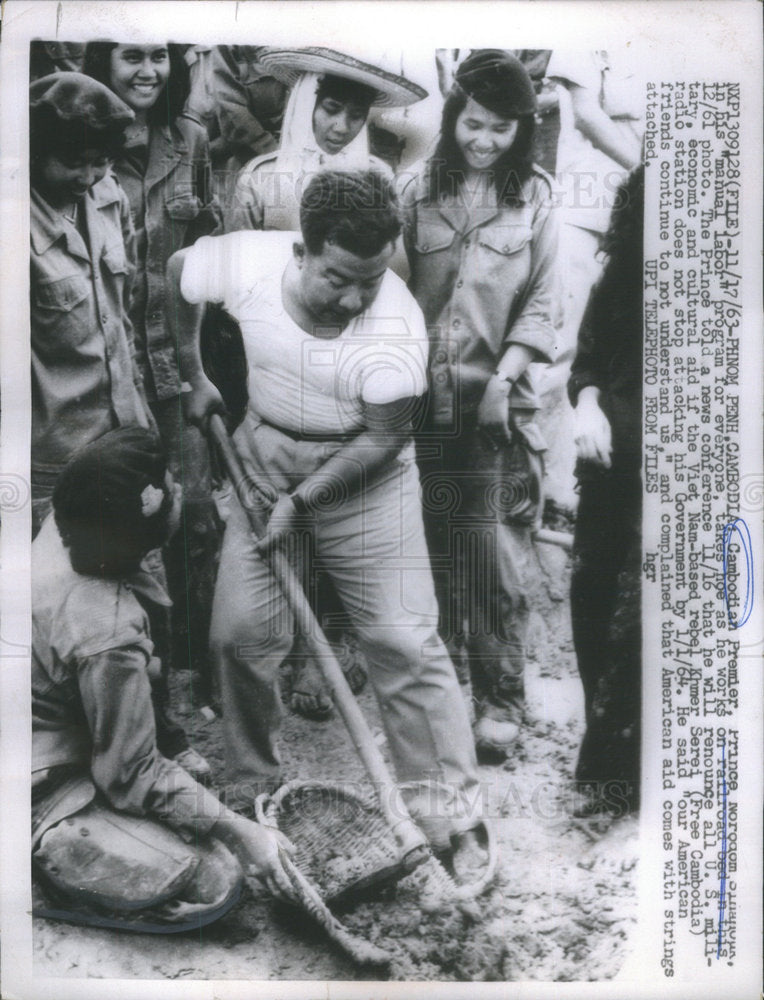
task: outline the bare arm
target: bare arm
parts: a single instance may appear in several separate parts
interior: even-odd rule
[[[281,496],[272,510],[266,533],[258,549],[264,552],[292,528],[296,518],[309,516],[340,497],[353,496],[365,489],[378,473],[396,457],[409,439],[412,431],[411,418],[414,399],[408,397],[384,404],[365,405],[366,428],[346,444],[314,473],[309,476],[290,494]]]
[[[567,86],[571,99],[575,125],[593,145],[623,167],[630,170],[640,162],[641,154],[640,144],[635,136],[628,136],[623,133],[600,106],[598,98],[591,89],[568,82]]]
[[[178,345],[179,365],[182,379],[190,385],[192,392],[184,394],[184,410],[187,420],[203,427],[212,412],[222,412],[224,408],[220,394],[204,373],[201,358],[199,344],[201,326],[205,305],[186,302],[181,292],[181,279],[188,250],[184,249],[175,253],[168,262],[167,271],[168,292],[167,297],[167,322],[174,341]]]

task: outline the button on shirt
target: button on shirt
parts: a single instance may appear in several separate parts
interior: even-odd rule
[[[149,424],[133,354],[132,331],[128,317],[128,297],[132,267],[128,255],[133,243],[127,198],[109,175],[93,187],[80,204],[88,244],[75,226],[53,208],[33,189],[31,195],[31,221],[30,290],[32,378],[32,470],[57,473],[76,450],[118,425]]]
[[[131,157],[126,155],[114,164],[114,172],[128,197],[137,240],[136,265],[137,270],[130,313],[135,339],[137,356],[148,398],[162,400],[177,396],[181,389],[177,358],[177,349],[165,321],[166,266],[170,256],[176,251],[191,244],[199,237],[213,232],[221,223],[221,211],[213,195],[207,135],[201,125],[188,117],[180,116],[171,127],[159,126],[150,128],[145,170],[140,169]]]
[[[424,314],[430,339],[430,372],[431,412],[436,423],[452,425],[457,411],[477,408],[487,383],[511,343],[533,348],[536,361],[552,361],[555,338],[552,316],[559,296],[557,268],[558,224],[554,193],[547,175],[535,170],[523,187],[517,206],[498,206],[492,185],[471,196],[469,207],[458,197],[443,197],[436,203],[429,202],[423,166],[403,188],[401,198],[405,218],[404,237],[411,270],[410,286]],[[539,405],[529,375],[525,372],[512,387],[511,405],[516,408],[536,409]]]

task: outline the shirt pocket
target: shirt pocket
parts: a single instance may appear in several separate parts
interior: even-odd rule
[[[34,302],[37,307],[58,314],[69,313],[89,295],[89,284],[81,274],[74,274],[68,276],[45,282],[38,283],[34,288],[33,295]]]
[[[532,235],[531,226],[520,224],[489,227],[480,231],[478,239],[480,246],[502,257],[510,257],[521,252],[530,242]]]
[[[35,283],[32,289],[32,340],[35,351],[41,358],[52,357],[60,358],[87,341],[91,335],[90,297],[91,290],[89,281],[82,274],[73,274],[53,280]]]
[[[484,296],[485,308],[490,310],[497,323],[503,328],[519,294],[525,286],[530,273],[532,228],[523,224],[495,224],[476,231],[474,290],[480,296]]]
[[[453,243],[456,233],[448,224],[429,221],[418,221],[415,244],[416,251],[421,254],[429,254],[448,249]]]
[[[123,276],[128,273],[128,264],[124,246],[123,244],[108,246],[104,249],[102,256],[102,260],[105,266],[110,273],[115,276]]]

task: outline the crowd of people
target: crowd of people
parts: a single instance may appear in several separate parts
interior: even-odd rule
[[[641,170],[639,93],[632,70],[612,54],[487,49],[437,51],[428,85],[333,49],[34,43],[30,102],[33,577],[33,857],[61,913],[154,929],[199,925],[224,913],[238,898],[242,867],[274,893],[284,886],[278,835],[252,821],[254,798],[285,781],[279,744],[282,676],[292,664],[292,709],[315,719],[331,715],[332,698],[302,641],[268,561],[274,546],[288,549],[353,689],[370,680],[408,808],[446,864],[482,856],[479,764],[501,763],[512,754],[526,722],[524,675],[533,530],[550,507],[575,519],[571,605],[575,646],[585,695],[586,731],[576,774],[589,812],[638,804],[640,665]],[[218,796],[203,785],[211,770],[173,717],[168,677],[175,667],[191,671],[193,699],[221,713],[226,775]],[[220,505],[225,479],[205,436],[212,413],[224,414],[245,469],[273,492],[265,536],[258,541],[236,496]],[[74,841],[83,822],[104,876],[84,891]],[[141,844],[142,897],[124,876],[128,844]],[[440,121],[415,127],[406,115],[427,98],[440,106]],[[595,165],[585,189],[579,168],[549,176],[574,150]]]

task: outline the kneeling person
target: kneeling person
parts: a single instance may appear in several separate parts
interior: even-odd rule
[[[149,675],[158,671],[143,601],[170,603],[153,576],[140,568],[143,557],[165,541],[179,516],[180,502],[155,435],[139,427],[126,427],[109,432],[77,453],[62,471],[53,493],[53,514],[46,519],[32,547],[32,596],[33,862],[51,903],[36,912],[79,922],[146,930],[178,930],[204,925],[229,910],[238,897],[243,873],[234,855],[273,892],[288,889],[273,833],[230,811],[177,764],[162,757],[156,747]]]
[[[311,551],[328,572],[367,659],[399,781],[413,785],[408,802],[439,849],[478,824],[476,763],[467,713],[451,661],[437,633],[438,612],[423,530],[410,422],[417,397],[424,391],[427,337],[422,314],[403,282],[387,268],[400,230],[399,214],[389,182],[375,171],[355,173],[321,172],[304,190],[300,212],[301,233],[247,232],[204,238],[170,260],[169,275],[180,295],[173,313],[188,380],[194,389],[188,399],[188,417],[201,422],[219,405],[219,395],[202,374],[197,347],[201,304],[219,302],[240,324],[249,367],[249,407],[234,439],[249,470],[279,490],[263,546],[252,537],[244,510],[234,504],[226,528],[213,610],[212,644],[219,674],[231,801],[251,802],[253,795],[281,783],[279,667],[292,648],[295,624],[262,551],[287,536],[305,540],[297,559]]]

